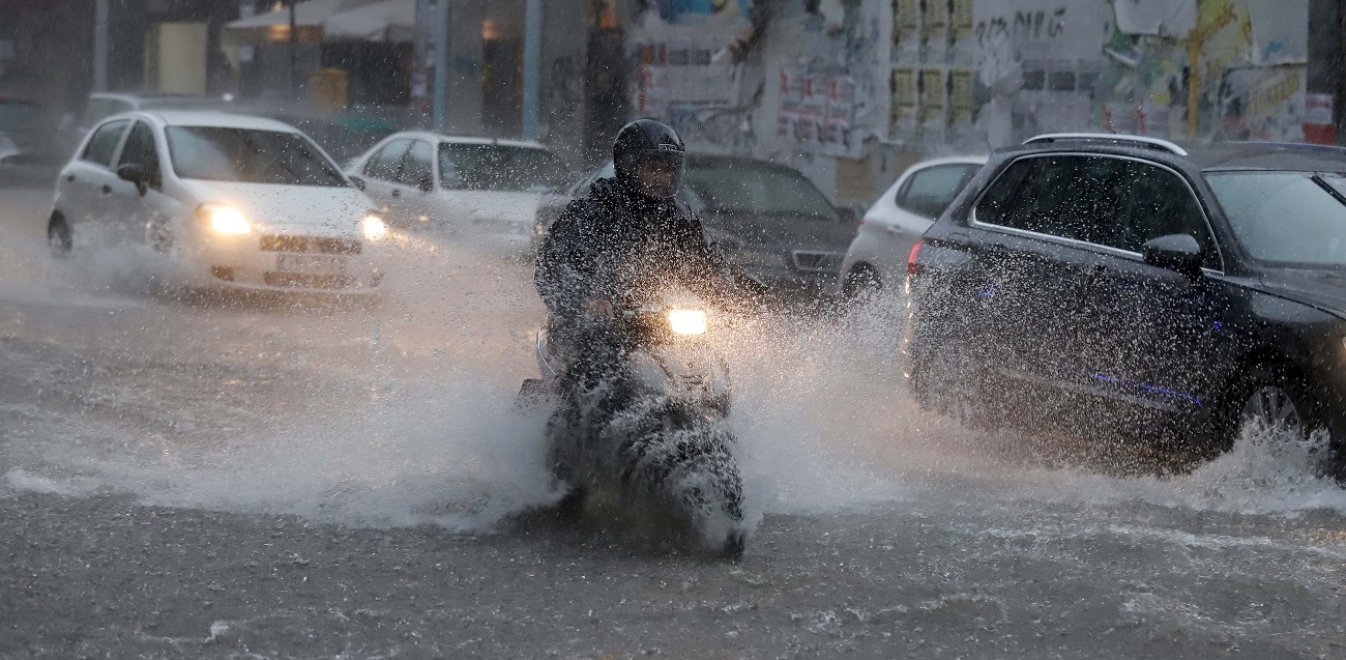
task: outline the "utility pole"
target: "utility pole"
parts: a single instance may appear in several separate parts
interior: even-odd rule
[[[526,0],[524,55],[524,77],[522,129],[524,139],[535,141],[538,137],[538,125],[540,86],[540,63],[542,11],[541,0]]]
[[[436,0],[434,17],[434,38],[435,60],[433,88],[432,97],[433,115],[432,130],[441,131],[445,130],[447,93],[448,42],[449,0]]]
[[[289,5],[289,75],[291,91],[291,100],[296,102],[299,98],[299,88],[297,72],[297,54],[298,36],[296,13],[296,5],[299,0],[290,0]]]
[[[108,91],[109,30],[109,0],[97,0],[95,8],[94,55],[93,87],[95,91]]]
[[[1336,20],[1337,24],[1334,63],[1335,85],[1333,112],[1336,145],[1346,145],[1346,0],[1339,0],[1336,4],[1337,13]]]

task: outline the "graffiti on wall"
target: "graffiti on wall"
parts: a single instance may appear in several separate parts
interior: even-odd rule
[[[1141,133],[1172,138],[1248,138],[1294,140],[1303,138],[1307,0],[1288,0],[1273,7],[1248,0],[1128,0],[1122,6],[1115,0],[970,0],[972,20],[971,37],[960,41],[950,35],[948,51],[929,47],[930,35],[963,19],[951,18],[958,3],[890,0],[894,19],[890,92],[889,135],[900,142],[925,145],[1004,146],[1039,131],[1098,130]]]
[[[875,99],[887,91],[886,73],[875,66],[883,55],[877,11],[860,11],[865,3],[858,0],[804,3],[774,16],[776,35],[789,34],[761,44],[756,59],[739,63],[721,55],[742,30],[742,19],[724,3],[693,3],[678,6],[658,5],[661,22],[641,21],[642,29],[632,37],[638,84],[635,106],[640,114],[662,118],[672,123],[690,145],[703,150],[749,153],[779,151],[836,155],[860,155],[864,138],[873,132]],[[693,15],[703,16],[693,27],[684,20]],[[645,17],[653,15],[654,3],[647,3]],[[739,9],[751,8],[752,2],[740,2]]]

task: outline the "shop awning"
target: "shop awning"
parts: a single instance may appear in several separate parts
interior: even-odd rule
[[[377,3],[341,12],[322,21],[323,41],[355,40],[381,42],[406,42],[414,40],[416,25],[416,0],[383,0]]]
[[[306,0],[295,5],[295,23],[300,28],[313,28],[320,27],[324,21],[342,12],[370,4],[377,0]],[[224,28],[230,30],[264,30],[275,27],[289,25],[290,13],[288,5],[272,11],[233,21],[225,24]]]

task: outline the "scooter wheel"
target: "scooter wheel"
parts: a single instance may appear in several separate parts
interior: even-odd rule
[[[721,551],[721,557],[727,560],[736,562],[742,559],[745,551],[746,541],[746,535],[740,532],[732,532],[726,539],[723,547]]]
[[[581,488],[576,487],[571,489],[553,508],[554,514],[557,520],[564,521],[574,521],[579,519],[583,514],[586,497],[585,491]]]

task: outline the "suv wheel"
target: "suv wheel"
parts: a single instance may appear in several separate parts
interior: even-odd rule
[[[1280,386],[1271,384],[1261,384],[1247,394],[1240,413],[1238,426],[1241,431],[1253,425],[1282,428],[1296,435],[1303,435],[1305,423],[1303,415],[1300,411],[1300,406],[1292,395]]]
[[[1318,404],[1301,378],[1291,370],[1265,365],[1252,369],[1239,395],[1226,410],[1226,416],[1232,418],[1227,446],[1251,430],[1275,429],[1292,434],[1295,438],[1304,439],[1324,425],[1318,411]],[[1323,472],[1342,480],[1346,477],[1346,456],[1340,451],[1341,439],[1333,439],[1321,466]]]

